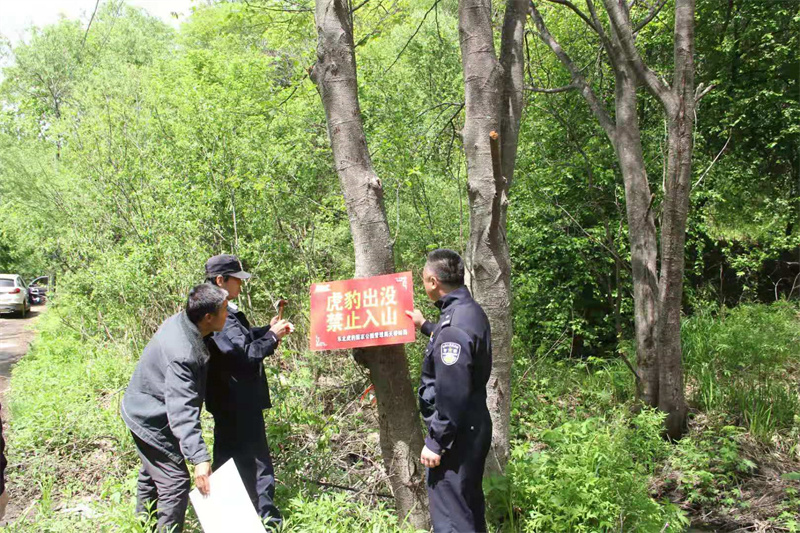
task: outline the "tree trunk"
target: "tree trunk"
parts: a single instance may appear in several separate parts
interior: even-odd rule
[[[502,33],[500,61],[495,54],[491,0],[460,0],[459,5],[459,29],[465,89],[465,123],[463,138],[467,167],[470,210],[470,237],[466,255],[470,288],[489,318],[492,330],[493,366],[487,389],[487,403],[493,422],[492,450],[487,462],[487,472],[501,472],[507,463],[510,451],[509,436],[511,397],[512,340],[511,291],[510,283],[511,265],[506,234],[508,194],[514,171],[523,98],[523,49],[524,27],[527,14],[527,0],[508,0]],[[494,132],[499,133],[499,152],[493,164],[490,136]]]
[[[310,75],[318,87],[326,114],[329,138],[348,213],[355,251],[356,277],[365,277],[395,272],[392,242],[384,207],[382,185],[372,166],[363,128],[357,92],[357,81],[351,15],[348,3],[342,0],[317,0],[315,16],[318,33],[317,61]],[[384,347],[354,350],[354,359],[369,369],[378,402],[381,448],[386,470],[389,476],[399,515],[417,528],[429,529],[429,521],[426,491],[423,482],[423,470],[419,461],[423,440],[416,402],[410,380],[407,360],[403,346]]]
[[[675,97],[670,101],[675,105],[664,105],[668,121],[668,159],[661,242],[660,314],[658,338],[661,352],[659,402],[659,408],[668,414],[666,425],[668,435],[672,438],[679,438],[685,429],[687,408],[685,404],[680,331],[681,308],[685,259],[685,238],[690,196],[695,108],[694,65],[693,61],[695,0],[677,0],[675,8],[675,35],[674,52],[675,72],[672,86]]]
[[[615,148],[624,182],[631,253],[632,280],[634,291],[634,321],[637,352],[637,369],[640,387],[637,391],[642,402],[653,407],[658,406],[659,382],[659,370],[656,331],[658,311],[657,258],[657,241],[655,223],[651,205],[652,197],[645,168],[637,111],[636,83],[630,70],[620,66],[615,76],[616,138]]]

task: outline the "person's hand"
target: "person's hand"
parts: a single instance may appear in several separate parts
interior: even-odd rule
[[[278,322],[279,318],[277,315],[273,317],[270,322],[270,326],[273,326]]]
[[[272,324],[270,331],[274,333],[279,340],[288,334],[294,331],[294,325],[285,319],[281,319]]]
[[[432,451],[426,446],[424,446],[421,453],[420,460],[423,465],[427,467],[432,468],[439,466],[441,459],[441,455],[437,454]]]
[[[211,463],[207,461],[195,465],[194,473],[195,475],[195,482],[196,486],[202,495],[207,496],[210,494],[210,481],[209,477],[212,471]]]
[[[405,314],[410,318],[411,318],[416,328],[419,330],[426,320],[421,311],[415,308],[413,311],[405,311]]]

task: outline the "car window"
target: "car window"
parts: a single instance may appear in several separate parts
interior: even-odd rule
[[[14,287],[14,280],[10,279],[0,279],[0,287]]]

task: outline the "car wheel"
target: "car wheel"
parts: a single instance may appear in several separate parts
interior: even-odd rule
[[[26,319],[27,312],[26,305],[23,303],[22,309],[20,311],[20,318],[24,319],[25,317]]]

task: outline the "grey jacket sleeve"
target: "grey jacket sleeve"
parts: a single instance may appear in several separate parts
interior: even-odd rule
[[[190,365],[184,361],[174,361],[168,366],[165,377],[165,400],[169,426],[173,433],[178,439],[181,451],[186,459],[194,465],[211,459],[202,436],[200,417],[201,407],[203,399],[198,391],[197,379]]]

